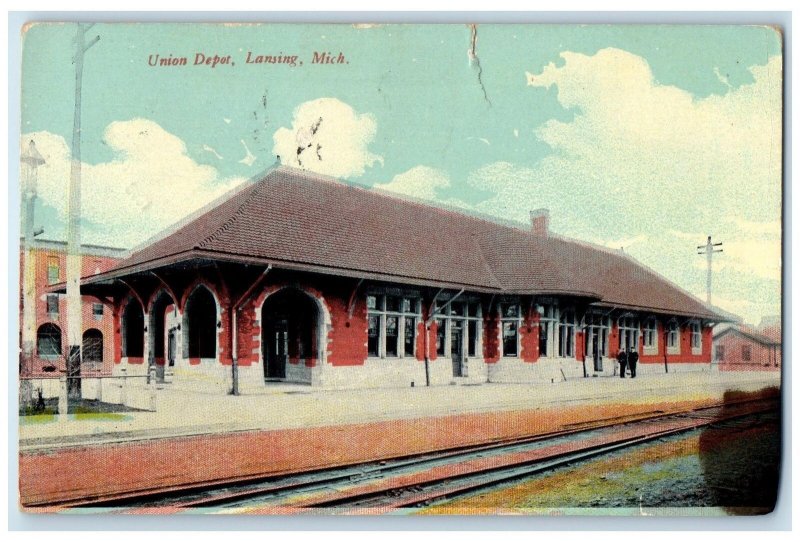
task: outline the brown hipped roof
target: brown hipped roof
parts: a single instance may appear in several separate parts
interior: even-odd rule
[[[198,257],[269,263],[281,267],[406,283],[461,287],[469,290],[515,294],[570,295],[599,300],[603,305],[725,320],[704,304],[648,268],[622,253],[557,236],[541,237],[517,227],[348,184],[292,168],[278,167],[266,173],[263,178],[233,192],[232,196],[136,251],[107,273],[85,279],[86,284]]]

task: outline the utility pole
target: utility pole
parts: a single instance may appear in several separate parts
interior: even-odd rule
[[[81,384],[80,380],[81,364],[82,318],[82,304],[80,290],[80,278],[82,269],[80,221],[81,217],[81,111],[82,77],[85,52],[100,40],[98,35],[86,44],[85,37],[86,33],[94,24],[77,23],[76,51],[73,61],[76,70],[75,83],[75,96],[68,203],[68,226],[66,268],[67,287],[66,291],[67,313],[68,349],[67,367],[68,393],[71,398],[81,399]]]
[[[36,301],[35,297],[36,275],[35,257],[33,247],[34,238],[37,233],[34,224],[34,208],[37,195],[38,169],[45,161],[36,148],[35,143],[31,140],[27,149],[21,157],[22,167],[21,185],[22,191],[22,225],[23,231],[22,250],[23,254],[22,273],[23,292],[22,301],[22,325],[20,371],[20,376],[29,376],[31,368],[31,361],[35,352],[36,329]],[[20,395],[22,399],[26,403],[32,399],[29,380],[20,380]]]
[[[707,273],[706,296],[706,300],[707,304],[711,305],[711,294],[712,272],[712,255],[715,253],[719,253],[723,252],[723,248],[715,249],[715,247],[720,247],[723,243],[712,243],[711,236],[708,236],[706,245],[697,246],[698,254],[705,254],[707,259]]]

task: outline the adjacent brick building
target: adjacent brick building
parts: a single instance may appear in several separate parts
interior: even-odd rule
[[[740,324],[723,329],[714,335],[715,350],[714,359],[721,371],[780,371],[782,363],[782,350],[781,327],[779,322],[763,322],[757,327]]]
[[[331,387],[440,385],[455,382],[524,382],[613,374],[619,347],[638,348],[641,372],[707,369],[711,361],[711,326],[725,318],[624,253],[551,234],[546,211],[533,212],[530,228],[426,204],[285,167],[265,172],[261,180],[247,183],[177,225],[108,270],[82,279],[82,292],[110,301],[114,318],[113,368],[143,374],[150,365],[172,385],[224,392],[232,390],[234,376],[241,390],[262,388],[277,380]]]
[[[35,294],[32,301],[35,305],[36,337],[32,359],[20,359],[20,374],[26,377],[41,377],[62,375],[65,371],[67,346],[66,318],[66,300],[64,296],[51,290],[54,285],[65,281],[66,259],[66,243],[58,241],[34,240],[33,247],[35,274]],[[82,374],[111,374],[113,362],[113,343],[114,331],[113,308],[110,303],[91,296],[82,296],[83,330],[83,355]],[[82,269],[84,276],[90,276],[107,271],[116,265],[124,253],[122,249],[93,245],[82,245]],[[23,278],[21,272],[19,306],[21,323],[23,320]],[[19,261],[22,268],[22,253]]]

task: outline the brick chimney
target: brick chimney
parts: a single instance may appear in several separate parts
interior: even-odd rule
[[[542,237],[547,237],[549,234],[549,222],[550,216],[549,209],[545,208],[542,208],[530,211],[531,229],[532,234]]]

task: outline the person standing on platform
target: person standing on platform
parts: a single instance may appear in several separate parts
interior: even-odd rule
[[[628,365],[631,374],[631,378],[636,378],[636,369],[639,358],[639,355],[635,348],[631,348],[629,353],[627,357]]]
[[[620,372],[620,378],[625,378],[625,374],[627,366],[628,360],[628,355],[625,348],[620,348],[617,358],[619,364]]]

